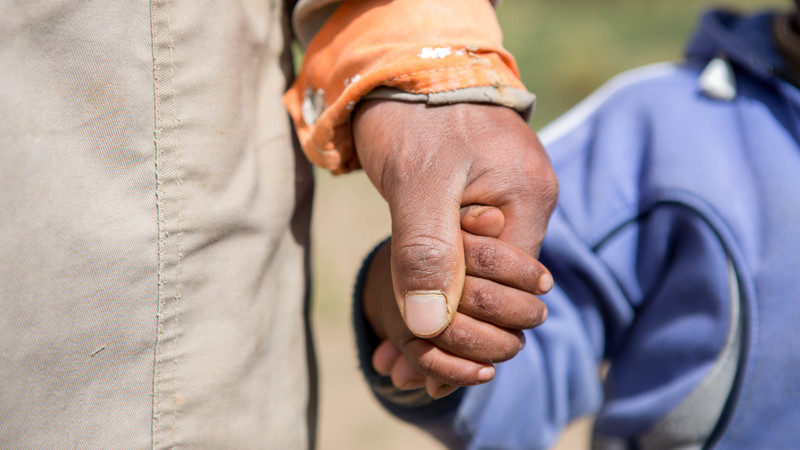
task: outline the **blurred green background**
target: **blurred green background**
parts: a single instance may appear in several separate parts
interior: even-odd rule
[[[720,5],[745,11],[768,8],[791,10],[791,0],[776,1],[736,0],[717,2],[698,0],[647,1],[643,0],[503,0],[496,11],[505,35],[505,46],[516,57],[526,86],[539,97],[531,127],[538,130],[617,73],[648,63],[679,60],[684,46],[702,11]],[[313,290],[315,333],[320,365],[320,408],[319,449],[440,449],[439,445],[424,434],[395,420],[382,411],[366,389],[357,368],[350,325],[350,295],[354,278],[362,257],[389,232],[388,209],[361,172],[336,177],[317,170],[317,189],[313,228]],[[580,443],[588,429],[585,422],[571,432],[560,448],[586,448]]]
[[[506,47],[517,59],[524,82],[538,97],[537,111],[532,122],[533,128],[538,129],[573,105],[609,78],[620,71],[655,62],[678,60],[681,56],[684,45],[697,23],[699,13],[709,8],[723,6],[730,9],[746,11],[768,8],[789,10],[792,6],[792,0],[775,1],[741,0],[719,1],[677,0],[662,1],[650,0],[573,0],[551,1],[529,0],[504,0],[497,11],[504,33]]]

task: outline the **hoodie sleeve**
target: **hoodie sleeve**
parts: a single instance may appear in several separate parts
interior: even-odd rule
[[[367,0],[338,2],[300,2],[294,11],[295,29],[302,40],[310,39],[298,77],[283,99],[294,121],[302,147],[311,161],[336,173],[345,172],[359,167],[352,140],[350,119],[356,103],[366,97],[428,102],[435,105],[469,102],[489,103],[511,107],[527,117],[532,110],[536,98],[522,86],[514,58],[502,48],[502,34],[490,2],[486,0],[396,0],[390,1]]]

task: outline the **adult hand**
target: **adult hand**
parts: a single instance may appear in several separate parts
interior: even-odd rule
[[[407,103],[388,100],[370,100],[361,102],[353,118],[353,133],[360,162],[368,176],[388,203],[392,219],[391,268],[394,298],[408,328],[418,337],[434,337],[443,331],[454,317],[465,281],[465,258],[459,222],[459,210],[463,205],[480,204],[498,207],[506,219],[499,238],[533,256],[538,255],[548,219],[556,201],[557,183],[548,159],[537,137],[517,113],[506,107],[465,103],[433,107],[418,103]]]
[[[546,307],[533,294],[548,291],[553,282],[546,270],[531,256],[499,240],[489,238],[499,235],[503,228],[503,215],[497,208],[481,206],[462,208],[462,222],[467,274],[461,302],[452,322],[439,336],[428,340],[415,337],[406,328],[395,306],[391,281],[389,246],[386,245],[377,252],[368,271],[363,293],[364,309],[369,323],[378,336],[386,339],[373,353],[373,366],[378,373],[391,376],[393,384],[400,389],[413,389],[425,387],[431,397],[438,398],[450,393],[460,385],[471,385],[489,381],[494,375],[493,363],[511,358],[523,348],[524,340],[520,330],[539,325],[546,318]]]

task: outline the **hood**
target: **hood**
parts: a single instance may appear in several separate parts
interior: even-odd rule
[[[686,59],[706,61],[721,55],[730,62],[759,78],[767,78],[787,71],[782,57],[774,44],[772,33],[772,26],[775,16],[780,13],[773,11],[744,16],[734,12],[723,10],[715,10],[707,13],[702,17],[699,28],[691,39],[686,51]]]

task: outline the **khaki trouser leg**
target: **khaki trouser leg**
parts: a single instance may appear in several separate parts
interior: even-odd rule
[[[309,445],[310,382],[307,357],[306,258],[311,176],[307,163],[296,153],[280,98],[286,82],[284,22],[281,0],[228,2],[163,0],[148,2],[84,2],[30,1],[0,8],[0,380],[0,447],[23,448],[105,447],[302,448]]]

